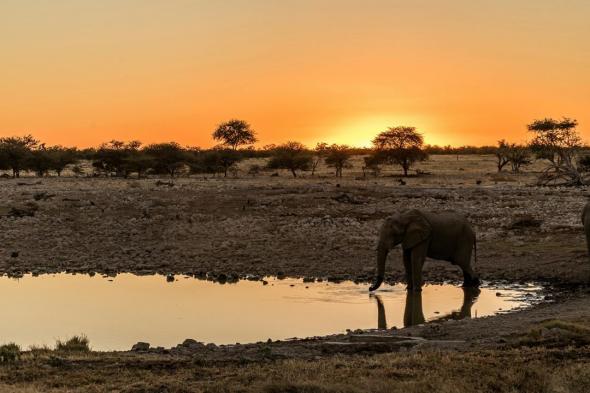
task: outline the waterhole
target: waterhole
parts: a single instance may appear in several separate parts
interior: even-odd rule
[[[344,332],[348,329],[364,329],[401,327],[439,320],[484,317],[530,305],[540,298],[540,286],[524,285],[507,288],[483,287],[480,291],[463,289],[454,285],[426,285],[421,293],[407,293],[404,285],[384,286],[374,294],[368,294],[367,286],[348,282],[336,284],[324,282],[306,283],[296,279],[267,279],[265,284],[260,281],[240,281],[234,284],[222,284],[180,276],[168,283],[165,276],[137,276],[130,274],[120,274],[114,278],[83,275],[56,274],[34,277],[27,275],[19,279],[0,277],[0,305],[2,312],[0,327],[0,343],[15,342],[25,349],[32,345],[53,345],[56,340],[82,334],[88,336],[93,350],[127,350],[138,341],[148,342],[153,346],[172,347],[189,338],[208,343],[229,344],[325,335]]]

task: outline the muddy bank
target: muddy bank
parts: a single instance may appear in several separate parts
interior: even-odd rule
[[[389,178],[358,180],[264,178],[246,179],[179,179],[171,187],[153,179],[130,181],[115,179],[77,179],[69,178],[22,182],[3,180],[0,192],[2,203],[0,211],[0,272],[15,276],[28,272],[39,274],[61,271],[114,274],[119,272],[175,274],[186,274],[218,280],[270,275],[321,278],[336,281],[346,279],[369,282],[373,274],[376,235],[382,218],[402,208],[451,209],[465,213],[478,233],[478,258],[476,269],[484,280],[541,281],[564,284],[587,283],[590,269],[579,215],[587,197],[584,189],[539,188],[511,183],[486,184],[419,184],[397,185]],[[424,270],[426,281],[460,281],[460,270],[442,262],[428,261]],[[393,251],[387,269],[387,279],[391,282],[404,279],[399,252]],[[14,211],[28,210],[32,213],[15,215]]]

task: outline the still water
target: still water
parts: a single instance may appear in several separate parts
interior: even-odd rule
[[[426,285],[420,294],[408,294],[403,285],[385,286],[374,295],[368,293],[367,286],[348,282],[337,284],[323,282],[307,283],[294,279],[268,279],[268,286],[259,281],[241,281],[235,284],[222,284],[180,276],[173,282],[167,282],[165,276],[138,276],[120,273],[116,278],[82,275],[56,274],[36,277],[27,275],[20,279],[0,278],[0,307],[3,316],[0,325],[0,343],[15,342],[25,349],[31,345],[53,345],[56,339],[64,339],[76,334],[85,334],[89,339],[93,350],[127,350],[138,341],[148,342],[153,346],[172,347],[188,338],[219,344],[241,343],[343,333],[347,329],[363,329],[401,327],[440,319],[484,317],[530,304],[538,295],[541,288],[529,285],[507,289],[483,288],[479,292],[450,285]]]

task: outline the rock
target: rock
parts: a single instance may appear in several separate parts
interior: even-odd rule
[[[223,283],[227,282],[228,278],[228,276],[224,273],[220,273],[216,278],[219,283]]]
[[[5,216],[19,218],[26,217],[30,217],[34,216],[39,207],[36,203],[32,202],[25,203],[27,204],[8,207],[4,207],[0,208],[0,216]]]
[[[333,198],[336,201],[340,203],[357,204],[361,204],[364,203],[353,196],[347,193],[342,193]]]
[[[531,214],[522,214],[514,217],[511,222],[508,226],[508,229],[518,229],[530,227],[540,227],[544,220],[535,219]]]
[[[150,344],[145,342],[138,342],[132,346],[131,351],[146,351],[150,349]]]
[[[46,200],[47,200],[55,196],[55,194],[50,194],[44,191],[42,192],[37,192],[33,194],[33,198],[35,201]]]
[[[205,348],[205,344],[204,344],[193,339],[186,339],[181,345],[182,347],[187,348],[194,349],[198,349]]]

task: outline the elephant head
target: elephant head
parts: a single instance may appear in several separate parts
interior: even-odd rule
[[[386,260],[389,250],[401,243],[403,250],[408,250],[415,247],[429,238],[431,231],[431,226],[421,213],[416,210],[402,212],[387,218],[381,227],[377,249],[377,273],[374,282],[368,290],[373,291],[379,288],[383,281],[384,277]]]

